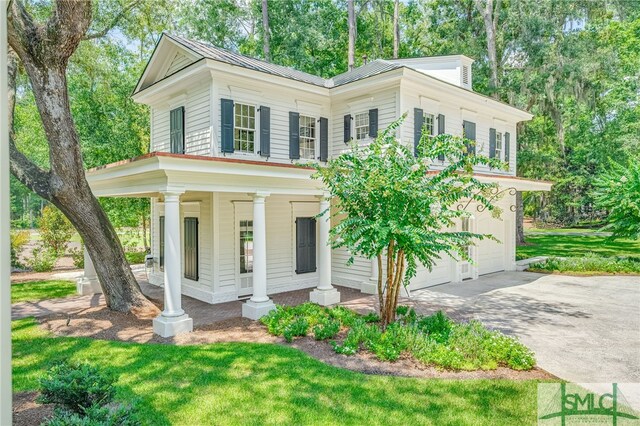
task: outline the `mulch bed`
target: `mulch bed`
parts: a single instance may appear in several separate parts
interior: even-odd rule
[[[439,370],[433,367],[426,366],[407,355],[394,362],[379,361],[373,354],[363,352],[350,356],[335,353],[328,342],[319,342],[310,337],[299,338],[289,345],[280,337],[270,335],[261,323],[240,317],[233,318],[207,325],[196,327],[192,333],[180,334],[171,338],[164,338],[153,334],[151,321],[140,319],[131,314],[114,312],[104,307],[94,307],[75,312],[68,315],[56,314],[38,319],[45,330],[59,336],[86,337],[104,340],[115,340],[142,343],[153,343],[185,345],[234,342],[273,343],[296,348],[321,361],[334,366],[368,374],[373,374],[429,378],[456,379],[478,379],[545,380],[558,378],[543,370],[536,368],[529,371],[518,371],[502,367],[495,370],[457,371]]]
[[[30,426],[39,425],[47,418],[53,415],[53,405],[42,405],[35,402],[38,392],[22,392],[13,394],[13,426]]]

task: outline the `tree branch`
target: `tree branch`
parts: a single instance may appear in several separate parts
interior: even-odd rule
[[[39,167],[18,150],[14,138],[14,121],[16,98],[16,85],[18,70],[18,57],[14,50],[9,47],[8,56],[8,96],[9,118],[10,127],[9,132],[10,167],[12,173],[20,182],[39,195],[47,199],[51,197],[49,185],[50,179],[50,172],[44,170]]]
[[[98,32],[88,33],[83,37],[83,40],[90,40],[103,37],[112,29],[114,28],[125,15],[129,11],[139,4],[139,0],[133,0],[124,7],[112,20],[107,26]]]

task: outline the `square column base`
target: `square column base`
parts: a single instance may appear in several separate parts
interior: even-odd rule
[[[81,295],[85,295],[102,294],[102,289],[99,282],[97,278],[91,279],[84,277],[82,277],[77,280],[76,286],[77,294]]]
[[[314,289],[310,294],[310,301],[318,304],[322,306],[326,306],[333,305],[340,303],[340,294],[337,289],[333,288],[330,290],[324,290]]]
[[[242,305],[242,316],[254,320],[258,320],[262,317],[268,314],[270,311],[275,309],[276,307],[272,300],[270,298],[268,301],[262,302],[254,302],[249,300]]]
[[[366,280],[368,281],[363,281],[361,284],[361,292],[367,294],[378,294],[378,282],[373,280]]]
[[[154,333],[159,335],[164,338],[168,337],[172,337],[180,333],[184,333],[193,331],[193,319],[186,314],[176,317],[165,317],[161,315],[153,319],[153,329]]]

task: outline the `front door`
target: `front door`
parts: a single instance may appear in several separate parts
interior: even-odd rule
[[[460,280],[471,279],[473,276],[472,266],[470,262],[463,259],[458,262],[459,271],[460,275]],[[470,232],[470,217],[462,217],[462,232]],[[465,249],[469,257],[472,258],[473,256],[473,245],[467,245]]]
[[[238,274],[239,281],[238,288],[238,295],[241,296],[251,295],[253,292],[253,220],[240,220],[239,224],[238,243],[239,241],[238,263],[239,267]]]

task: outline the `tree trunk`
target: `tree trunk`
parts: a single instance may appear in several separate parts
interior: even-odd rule
[[[400,33],[399,24],[399,0],[395,0],[394,6],[393,29],[393,59],[397,59],[399,56]]]
[[[516,245],[522,245],[526,243],[524,233],[524,223],[523,225],[524,217],[523,204],[522,195],[522,191],[517,191],[516,194]]]
[[[33,191],[59,208],[72,223],[82,238],[93,261],[109,308],[119,311],[130,311],[144,315],[157,314],[157,308],[145,298],[128,264],[116,233],[105,213],[91,191],[85,176],[80,146],[80,140],[70,110],[66,72],[68,60],[84,36],[91,21],[91,2],[57,0],[51,18],[44,24],[36,23],[18,0],[11,2],[8,24],[9,43],[22,62],[28,74],[49,147],[50,170],[41,169],[24,156],[16,147],[11,132],[10,141],[11,171],[19,180]],[[15,90],[8,103],[12,108],[15,104]],[[13,55],[16,68],[18,59]],[[13,121],[13,108],[9,116]],[[12,84],[15,89],[15,75]]]
[[[405,269],[405,259],[404,252],[401,250],[394,254],[395,246],[395,242],[391,241],[387,249],[387,270],[384,289],[381,284],[383,272],[381,256],[378,257],[379,295],[381,324],[383,329],[395,321],[399,295],[404,277]]]
[[[147,218],[146,211],[143,207],[141,210],[142,230],[143,235],[142,236],[144,249],[146,253],[150,253],[150,247],[147,236]]]
[[[493,0],[485,0],[484,6],[482,3],[483,0],[476,0],[476,7],[483,19],[487,41],[487,52],[490,71],[490,78],[489,85],[492,92],[491,96],[497,99],[498,97],[498,89],[499,85],[498,78],[498,64],[496,42],[497,23],[499,15],[499,9],[500,7],[499,0],[494,12],[494,4]]]
[[[353,70],[355,66],[355,54],[356,32],[356,22],[354,4],[354,0],[348,0],[348,38],[349,36],[348,45],[348,69]]]
[[[264,57],[267,62],[271,62],[270,45],[269,21],[268,12],[268,0],[262,0],[262,7],[263,41],[263,51]]]

